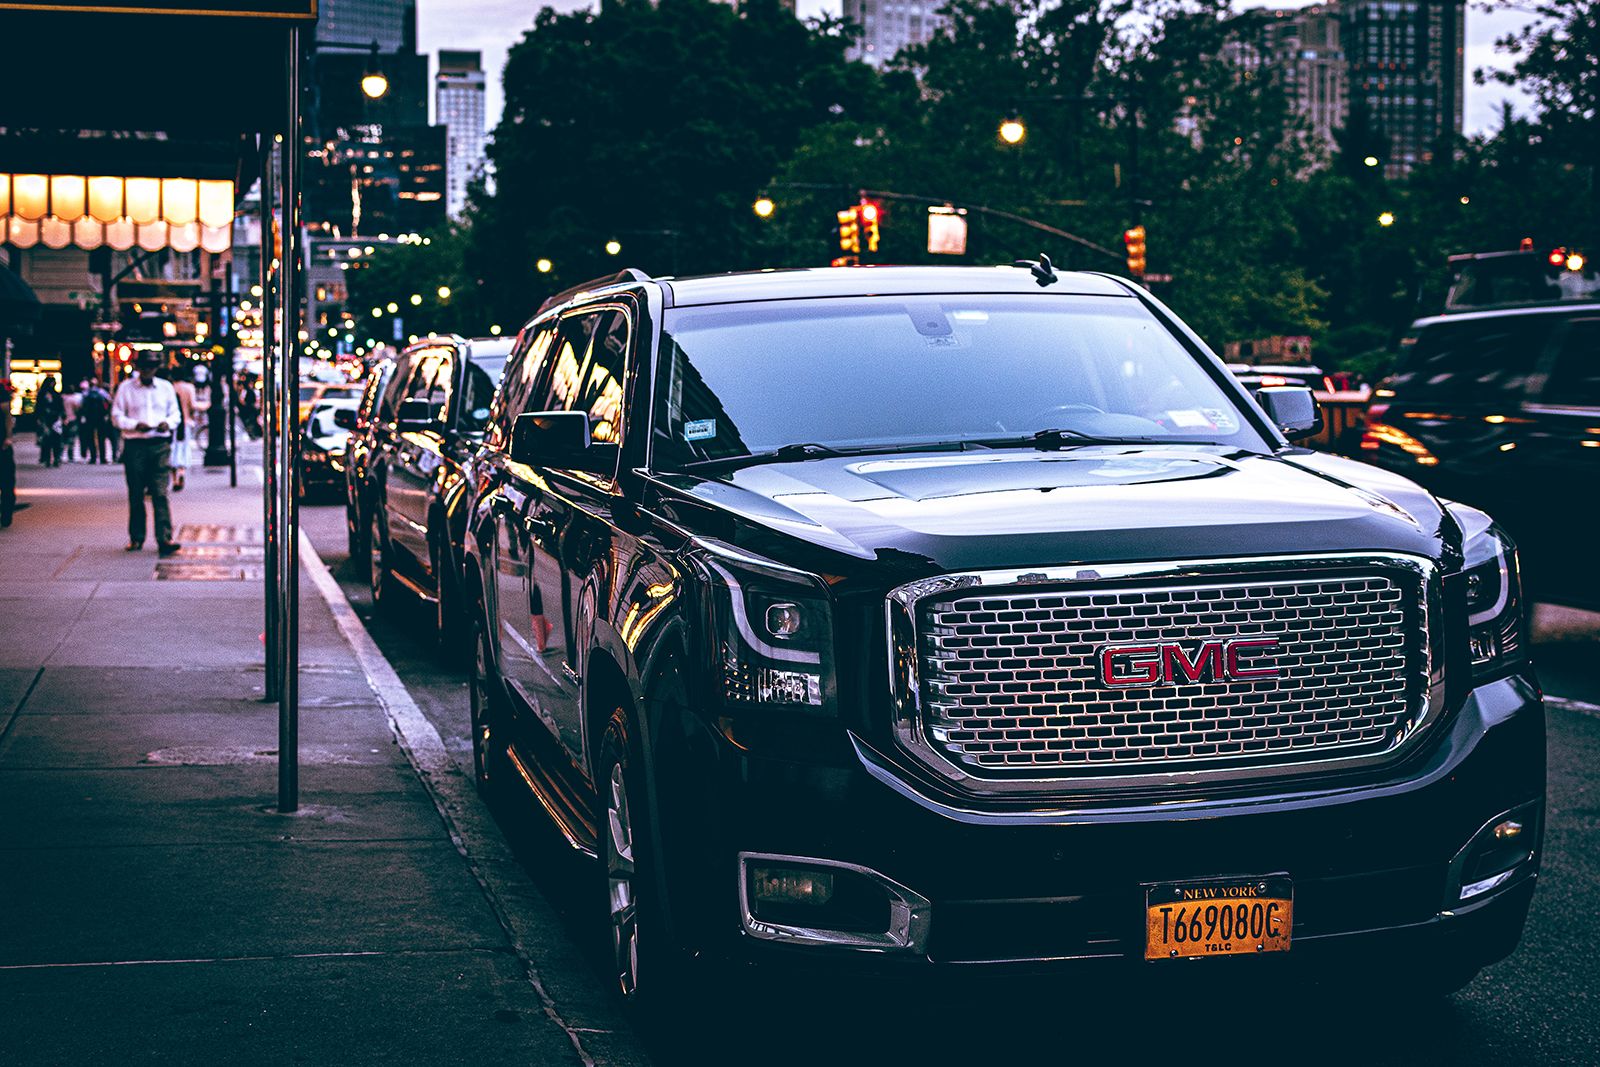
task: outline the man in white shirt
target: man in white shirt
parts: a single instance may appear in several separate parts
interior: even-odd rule
[[[128,491],[129,509],[127,552],[142,549],[146,532],[144,497],[149,494],[154,515],[159,556],[166,557],[175,554],[181,546],[174,541],[168,494],[169,462],[174,430],[183,416],[172,384],[155,376],[163,361],[162,352],[140,351],[136,361],[136,375],[122,382],[117,388],[112,407],[112,420],[123,439],[122,457]]]

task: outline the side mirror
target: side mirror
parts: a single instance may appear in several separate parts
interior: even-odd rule
[[[351,408],[335,408],[333,415],[334,426],[349,430],[357,430],[357,420],[358,412]]]
[[[410,398],[402,400],[397,413],[397,429],[402,432],[430,429],[434,423],[432,407],[428,401],[420,398]]]
[[[618,445],[592,442],[588,415],[584,412],[545,411],[523,413],[513,422],[509,458],[514,462],[527,465],[611,475],[615,473],[619,457]]]
[[[1257,400],[1273,423],[1292,441],[1316,435],[1323,430],[1323,419],[1312,389],[1296,386],[1273,386],[1259,389],[1255,394]]]

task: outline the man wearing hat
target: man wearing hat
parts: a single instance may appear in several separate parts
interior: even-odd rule
[[[144,497],[149,494],[154,512],[158,552],[163,558],[175,554],[181,546],[174,541],[168,496],[169,461],[174,431],[182,415],[173,385],[155,375],[163,363],[163,352],[140,351],[136,360],[136,374],[119,384],[112,404],[112,421],[123,437],[122,456],[129,499],[128,552],[142,549],[146,532]]]

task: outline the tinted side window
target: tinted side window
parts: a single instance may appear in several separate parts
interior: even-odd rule
[[[1541,403],[1554,406],[1585,407],[1600,408],[1600,318],[1570,319],[1560,341],[1559,351],[1546,384],[1539,397]]]
[[[358,410],[358,427],[365,428],[372,420],[380,399],[388,383],[387,375],[390,365],[386,363],[380,363],[372,369],[364,390]]]
[[[541,378],[527,410],[538,411],[570,410],[582,389],[584,369],[596,327],[602,315],[597,313],[573,315],[562,320],[557,337],[548,374]]]
[[[534,385],[540,378],[555,337],[555,323],[549,323],[524,331],[510,357],[491,410],[487,442],[492,447],[505,447],[510,438],[510,425],[518,415],[527,409]]]
[[[377,419],[382,422],[390,422],[395,419],[400,400],[404,395],[413,370],[413,361],[409,354],[402,354],[396,361],[393,371],[378,406]]]
[[[462,393],[457,420],[458,427],[462,432],[475,433],[484,431],[491,416],[491,408],[496,390],[506,366],[506,360],[502,358],[486,359],[466,359],[462,383]]]
[[[1465,401],[1518,401],[1541,356],[1555,320],[1549,315],[1522,315],[1433,325],[1422,330],[1402,372],[1395,377],[1395,384],[1409,396]]]
[[[604,443],[620,443],[626,354],[629,340],[629,326],[627,316],[618,311],[606,311],[597,316],[590,346],[590,353],[582,372],[582,382],[573,409],[586,411],[590,418],[592,440]]]

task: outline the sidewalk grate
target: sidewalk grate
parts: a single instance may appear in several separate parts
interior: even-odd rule
[[[259,526],[241,526],[199,523],[182,524],[174,536],[180,543],[197,545],[238,544],[259,545],[263,543],[263,529]]]
[[[175,562],[183,562],[195,560],[260,561],[264,559],[264,546],[247,544],[187,544],[179,551]]]
[[[258,580],[263,577],[263,567],[253,564],[242,564],[234,565],[176,560],[157,562],[154,576],[157,580],[180,581],[239,581]]]

